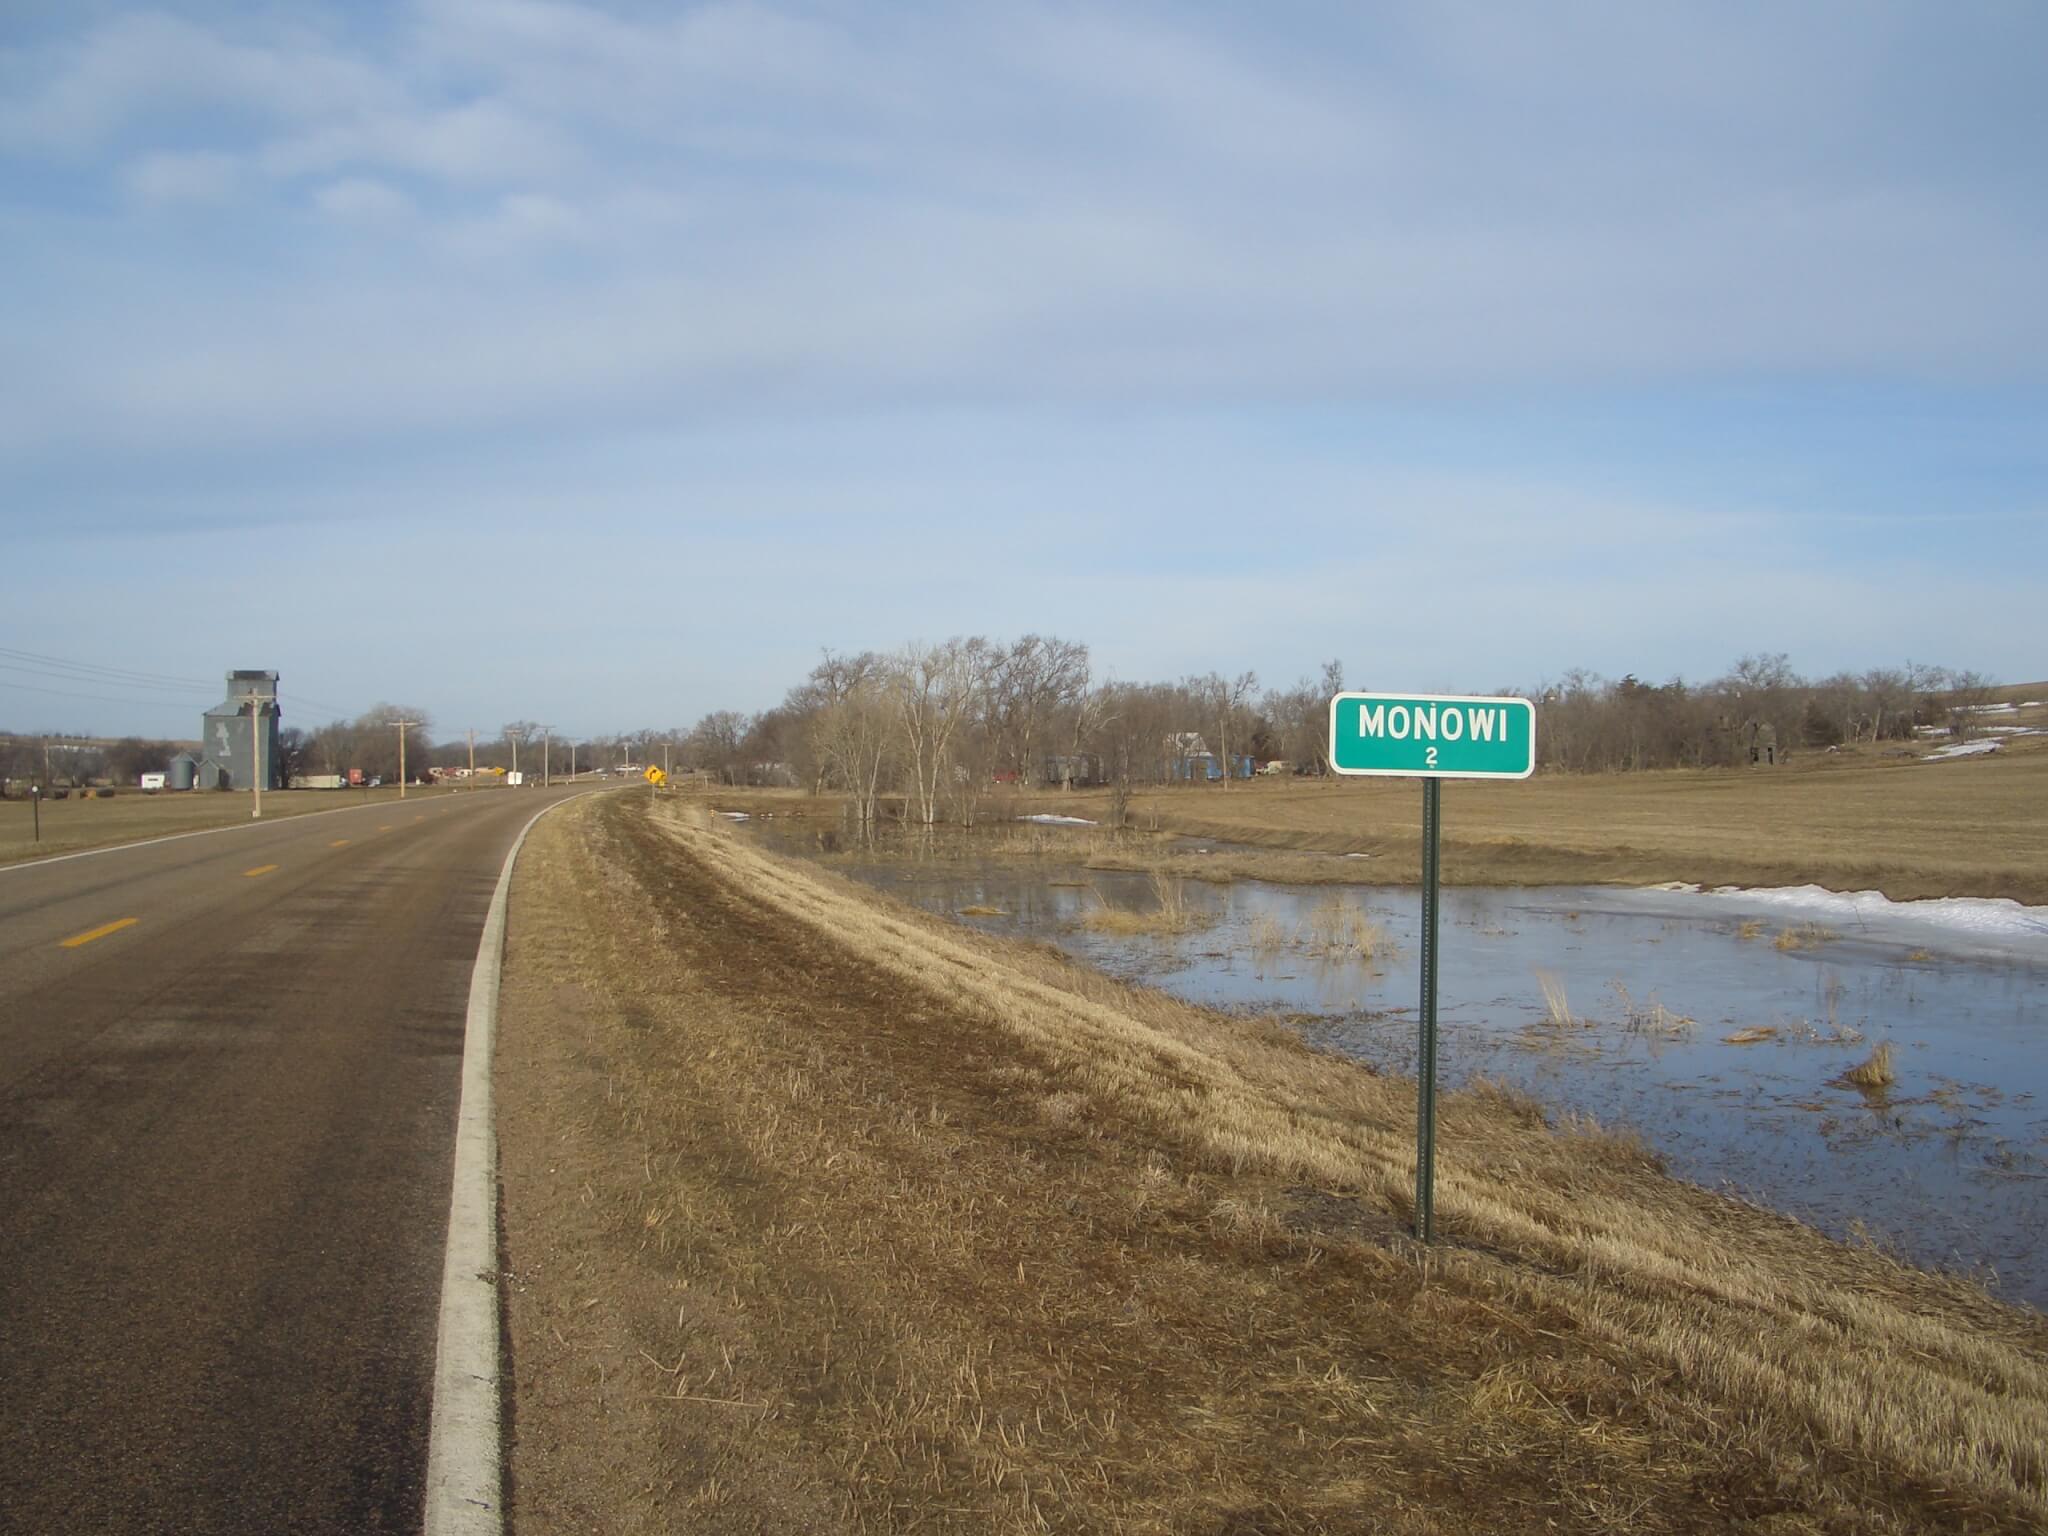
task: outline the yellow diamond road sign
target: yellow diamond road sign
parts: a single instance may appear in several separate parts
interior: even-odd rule
[[[666,782],[667,775],[661,768],[650,765],[644,771],[644,778],[651,784],[658,786]]]

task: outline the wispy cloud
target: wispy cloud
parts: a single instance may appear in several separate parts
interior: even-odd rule
[[[1207,12],[1153,5],[854,8],[795,0],[665,7],[550,0],[415,0],[386,7],[94,7],[0,48],[0,276],[13,300],[0,379],[0,468],[56,505],[126,505],[111,487],[218,477],[220,495],[281,465],[402,464],[454,442],[485,456],[542,443],[587,466],[622,438],[730,424],[804,463],[823,432],[881,420],[893,454],[930,453],[941,503],[1008,506],[944,438],[971,417],[1038,496],[1159,547],[1201,517],[1200,550],[1229,544],[1234,525],[1194,479],[1104,460],[1045,421],[1130,422],[1138,438],[1187,455],[1218,420],[1256,419],[1264,438],[1229,475],[1247,503],[1283,487],[1337,540],[1327,509],[1412,502],[1433,525],[1539,563],[1550,548],[1621,550],[1701,568],[1699,530],[1802,513],[1786,486],[1835,513],[1860,496],[1956,504],[1954,456],[1936,479],[1907,428],[1855,405],[1860,390],[1991,400],[2016,441],[2037,428],[2048,387],[2048,214],[2037,76],[2048,20],[2026,8],[1963,11],[1897,0],[1812,7],[1429,4]],[[1969,464],[1971,507],[2003,516],[2046,500],[2040,452],[1989,446]],[[1345,492],[1286,456],[1334,431],[1387,433],[1417,412],[1434,434],[1357,466]],[[1599,436],[1612,401],[1699,401],[1661,483],[1648,446]],[[1800,446],[1797,415],[1816,390],[1842,392],[1828,419],[1872,469]],[[711,498],[739,494],[668,465],[607,492],[637,507],[679,483]],[[1561,464],[1518,422],[1577,402],[1575,462]],[[881,463],[821,469],[803,504],[828,506]],[[1717,403],[1734,390],[1782,401],[1777,427]],[[443,519],[448,500],[396,486],[388,494]],[[1374,539],[1422,561],[1396,522]],[[1687,531],[1670,547],[1643,544],[1665,520]],[[957,547],[999,548],[993,525]]]

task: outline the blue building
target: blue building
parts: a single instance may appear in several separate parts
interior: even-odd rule
[[[255,785],[259,744],[264,789],[281,788],[279,729],[280,709],[277,696],[278,672],[259,670],[238,670],[227,673],[227,698],[202,716],[201,747],[204,756],[199,766],[196,788],[249,790]]]

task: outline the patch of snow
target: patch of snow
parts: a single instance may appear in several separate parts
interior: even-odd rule
[[[1809,886],[1755,889],[1721,887],[1703,893],[1707,897],[1846,929],[1853,926],[1931,927],[1985,939],[2030,939],[2048,941],[2048,906],[2028,906],[2007,898],[1950,897],[1897,902],[1876,891],[1845,893]],[[1658,889],[1685,889],[1676,885]]]
[[[1922,761],[1930,762],[1998,752],[2003,744],[1997,740],[1965,742],[1941,748],[1927,755]]]
[[[1020,821],[1044,825],[1077,826],[1096,826],[1097,822],[1083,818],[1045,813],[1020,816]]]
[[[2007,702],[1976,705],[1957,706],[1958,712],[1985,714],[2010,713],[2022,706]]]
[[[736,821],[744,821],[752,819],[749,813],[732,811],[720,811],[720,815],[728,819]]]
[[[1374,854],[1362,852],[1353,852],[1342,855],[1347,859],[1369,859],[1375,856]]]

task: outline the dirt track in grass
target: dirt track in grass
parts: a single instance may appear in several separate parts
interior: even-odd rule
[[[1309,1051],[1276,1025],[1215,1015],[888,905],[869,891],[758,853],[685,808],[632,796],[569,807],[536,827],[515,880],[498,1064],[516,1531],[1388,1531],[2037,1531],[2048,1516],[2048,1329],[2038,1317],[1662,1177],[1626,1139],[1554,1132],[1510,1094],[1468,1094],[1445,1107],[1438,1210],[1447,1238],[1426,1254],[1403,1235],[1412,1165],[1413,1087]]]

